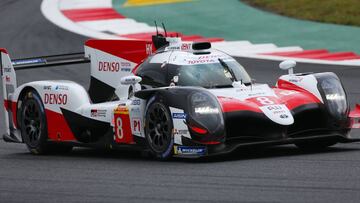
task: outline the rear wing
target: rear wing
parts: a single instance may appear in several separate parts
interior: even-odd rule
[[[11,61],[13,66],[15,70],[21,70],[26,69],[37,68],[53,66],[66,65],[84,63],[90,63],[89,59],[85,57],[84,52],[79,52],[81,53],[75,53],[56,55],[42,56],[30,58],[16,59],[15,59]]]

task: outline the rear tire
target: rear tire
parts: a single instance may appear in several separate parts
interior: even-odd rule
[[[156,158],[160,160],[166,160],[173,156],[173,147],[174,143],[173,136],[173,123],[169,108],[162,103],[157,97],[153,97],[148,104],[146,109],[145,122],[145,135],[148,147],[152,155]]]
[[[20,110],[21,134],[23,139],[29,150],[32,154],[44,154],[48,152],[47,137],[47,126],[46,121],[45,110],[42,102],[40,97],[35,90],[32,90],[27,91],[22,99],[21,109]]]
[[[24,95],[21,106],[20,111],[20,124],[21,134],[24,141],[27,147],[32,154],[38,155],[50,153],[65,153],[71,151],[73,147],[71,146],[54,143],[48,143],[48,134],[45,110],[44,106],[38,93],[34,90],[28,90]]]

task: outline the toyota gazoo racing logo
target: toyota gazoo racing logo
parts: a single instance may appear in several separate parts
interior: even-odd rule
[[[118,62],[111,62],[99,61],[98,66],[98,71],[107,72],[119,72],[120,68],[120,63]]]
[[[67,104],[68,98],[67,94],[53,94],[45,93],[44,96],[44,102],[45,104],[49,104],[66,105]]]

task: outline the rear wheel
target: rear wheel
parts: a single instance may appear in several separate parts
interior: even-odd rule
[[[169,109],[163,103],[156,99],[155,99],[147,105],[145,127],[145,134],[149,150],[157,158],[161,160],[165,160],[171,157],[173,150],[172,151],[173,145],[173,134],[172,136],[173,126],[172,118]]]
[[[42,102],[40,97],[35,90],[28,90],[22,99],[22,103],[20,111],[20,124],[21,134],[23,139],[29,150],[32,154],[45,154],[51,152],[67,152],[71,150],[73,146],[65,146],[58,144],[49,144],[47,140],[47,127],[45,109]]]

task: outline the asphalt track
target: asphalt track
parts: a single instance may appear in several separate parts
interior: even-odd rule
[[[292,146],[286,146],[260,150],[241,150],[227,156],[209,159],[196,160],[176,159],[166,162],[153,161],[133,152],[109,152],[98,150],[76,148],[72,153],[64,155],[34,156],[29,154],[25,146],[17,144],[7,144],[0,140],[0,202],[360,202],[360,144],[339,144],[325,151],[314,153],[305,153]],[[0,47],[6,47],[13,58],[81,51],[84,38],[60,29],[44,19],[39,10],[40,0],[0,0]],[[87,65],[35,70],[18,72],[18,83],[42,79],[67,79],[76,81],[87,87],[89,80],[89,73]],[[300,64],[296,70],[301,72],[314,71],[334,71],[342,78],[352,104],[360,100],[360,91],[359,86],[360,70],[355,67],[331,67],[319,65],[312,66]],[[281,73],[275,62],[240,59],[241,62],[258,82],[268,82],[272,84]],[[1,121],[0,132],[4,133],[4,125]]]

